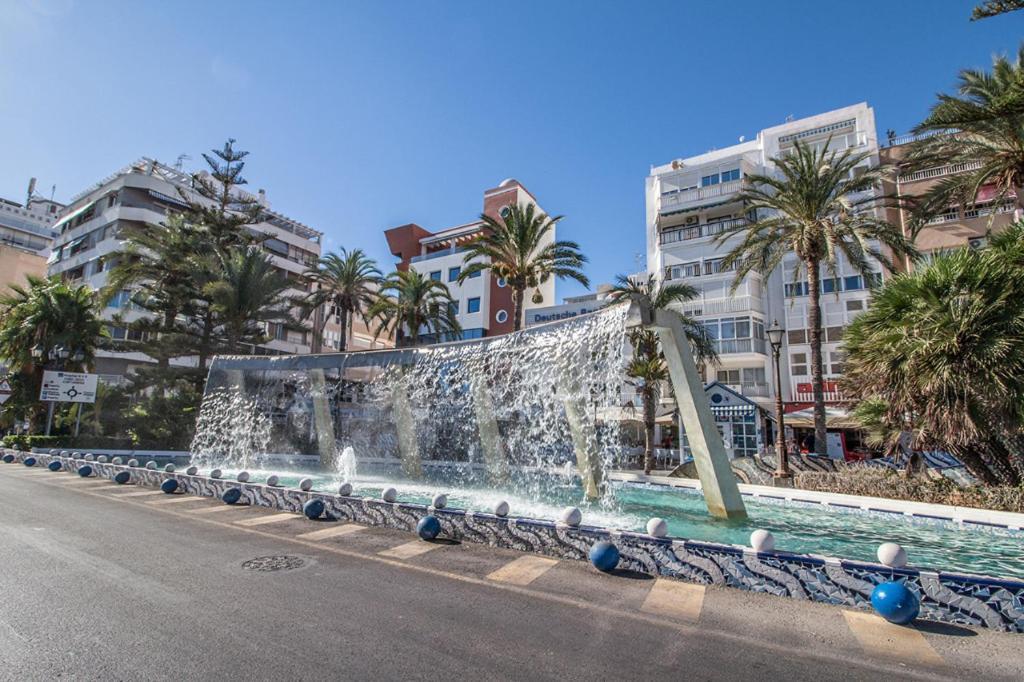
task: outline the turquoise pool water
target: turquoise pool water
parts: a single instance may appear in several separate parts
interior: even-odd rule
[[[508,501],[513,516],[555,520],[565,506],[579,506],[583,512],[583,524],[643,532],[648,519],[657,516],[667,520],[670,536],[725,544],[748,545],[750,533],[759,527],[773,532],[777,550],[875,562],[878,544],[888,541],[899,543],[906,549],[911,567],[1024,580],[1024,532],[993,528],[966,528],[954,523],[925,519],[911,519],[902,515],[839,510],[818,505],[745,498],[749,518],[742,522],[728,522],[709,516],[699,492],[627,483],[614,483],[610,499],[599,504],[581,504],[581,487],[570,477],[549,476],[522,478],[506,488],[491,489],[462,480],[444,480],[456,477],[428,473],[426,480],[413,481],[387,476],[359,475],[352,481],[355,495],[378,498],[385,487],[395,487],[399,501],[427,504],[439,493],[448,495],[448,507],[490,512],[499,501]],[[336,475],[280,474],[282,485],[297,487],[300,478],[309,475],[314,481],[314,490],[336,493],[342,477]],[[263,482],[272,472],[251,470],[252,482]],[[225,471],[226,479],[236,472]]]

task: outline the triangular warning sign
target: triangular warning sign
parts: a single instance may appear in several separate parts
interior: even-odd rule
[[[6,380],[0,380],[0,393],[11,393],[12,390],[8,381]]]

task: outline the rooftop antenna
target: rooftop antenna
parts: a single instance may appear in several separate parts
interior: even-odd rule
[[[192,158],[190,155],[183,153],[178,155],[175,164],[175,169],[181,172],[183,165],[184,160],[191,160]]]
[[[51,188],[51,190],[50,201],[53,202],[55,194],[56,186],[54,183]]]

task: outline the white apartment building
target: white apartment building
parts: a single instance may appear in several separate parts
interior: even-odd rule
[[[25,205],[0,197],[0,245],[11,247],[46,257],[49,253],[53,240],[57,236],[52,227],[64,205],[35,195],[35,177],[29,183]]]
[[[597,287],[596,291],[570,297],[565,297],[561,304],[530,309],[526,311],[525,327],[533,326],[571,318],[600,310],[610,302],[610,293],[613,288],[611,284],[602,284]]]
[[[178,190],[184,190],[191,200],[202,200],[194,190],[191,175],[148,158],[142,158],[109,176],[72,198],[66,210],[54,226],[58,236],[49,259],[49,275],[60,275],[70,282],[85,283],[96,290],[103,287],[114,264],[113,254],[124,247],[118,233],[127,223],[156,224],[166,221],[168,214],[186,207]],[[293,295],[305,294],[309,286],[300,276],[319,259],[322,233],[272,210],[263,191],[256,195],[244,194],[261,205],[260,222],[249,227],[267,238],[261,243],[281,273],[294,283]],[[97,361],[97,372],[115,377],[125,375],[132,366],[150,362],[144,354],[130,350],[130,342],[139,340],[123,325],[149,314],[130,303],[131,292],[125,291],[115,296],[104,313],[113,340],[125,342],[125,352],[102,352]],[[265,346],[254,349],[257,353],[292,354],[310,352],[310,332],[273,323],[268,331],[272,338]],[[175,364],[190,364],[186,358]],[[124,322],[115,321],[115,314]]]
[[[781,356],[783,400],[797,403],[812,402],[808,339],[807,284],[795,281],[796,255],[787,258],[782,268],[766,275],[750,274],[731,292],[735,274],[722,267],[722,258],[738,243],[738,235],[721,245],[715,239],[728,226],[744,222],[750,217],[736,197],[749,175],[775,173],[773,160],[791,149],[796,141],[824,146],[831,136],[830,150],[853,148],[870,153],[866,164],[878,165],[878,144],[873,111],[865,102],[761,130],[753,139],[652,168],[646,182],[647,250],[648,271],[660,279],[691,284],[701,293],[682,310],[701,321],[715,340],[722,363],[705,369],[705,381],[718,381],[770,410],[774,393],[771,351],[764,332],[776,319],[788,330]],[[839,400],[834,381],[842,372],[844,358],[839,343],[844,327],[868,305],[868,282],[846,262],[840,262],[837,278],[822,271],[822,324],[826,341],[823,348],[827,401]]]

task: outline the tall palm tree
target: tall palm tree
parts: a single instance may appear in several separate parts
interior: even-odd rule
[[[377,291],[383,275],[374,262],[360,248],[349,251],[342,248],[338,254],[331,253],[321,258],[316,267],[306,271],[304,275],[315,287],[305,301],[306,310],[312,313],[326,305],[336,308],[341,329],[339,351],[346,350],[351,321],[358,314],[367,324],[367,312],[377,298]],[[329,309],[314,332],[318,345],[322,344],[323,331],[332,313]]]
[[[588,260],[574,241],[554,241],[551,236],[557,224],[564,216],[549,217],[538,211],[536,205],[531,203],[524,208],[515,204],[509,205],[507,215],[497,220],[483,213],[480,218],[484,224],[486,233],[466,247],[464,266],[459,276],[460,283],[476,273],[489,270],[497,277],[504,279],[513,292],[513,330],[520,331],[523,325],[525,290],[534,289],[533,302],[538,304],[544,301],[538,287],[552,277],[573,279],[588,288],[590,282],[580,269]]]
[[[809,298],[808,315],[815,426],[815,449],[818,455],[827,455],[822,357],[821,294],[821,269],[836,277],[841,256],[866,278],[875,277],[876,261],[891,270],[891,262],[875,243],[894,253],[916,257],[916,251],[904,238],[898,228],[876,217],[873,209],[878,201],[874,191],[889,171],[887,167],[870,165],[871,152],[853,150],[829,151],[830,139],[819,148],[797,141],[791,153],[774,160],[778,173],[771,175],[751,174],[738,196],[753,216],[746,224],[739,223],[723,231],[716,240],[721,245],[738,235],[742,239],[724,258],[723,267],[735,267],[734,290],[750,272],[758,272],[766,276],[780,266],[789,253],[797,256],[794,277],[797,281],[806,273]]]
[[[29,276],[26,285],[10,285],[11,293],[0,297],[0,360],[22,375],[17,383],[23,390],[17,401],[18,408],[32,415],[38,411],[38,395],[45,359],[40,361],[33,357],[33,349],[38,346],[45,352],[58,346],[81,352],[81,360],[68,366],[72,370],[84,368],[92,364],[98,346],[107,333],[100,315],[96,297],[88,286],[71,287],[57,278],[45,279]]]
[[[946,176],[932,186],[916,208],[912,227],[919,229],[927,219],[953,205],[971,205],[977,200],[982,189],[992,187],[993,200],[1000,203],[1012,197],[1016,206],[1016,218],[1021,219],[1024,208],[1024,44],[1012,62],[1005,56],[995,57],[991,72],[974,69],[960,71],[956,95],[940,94],[929,115],[913,132],[923,137],[912,144],[908,157],[909,165],[919,169],[967,164],[973,170]]]
[[[633,350],[633,356],[626,370],[628,376],[634,379],[640,394],[645,435],[644,471],[649,475],[654,465],[654,435],[656,420],[656,408],[662,383],[669,378],[668,371],[656,334],[651,329],[635,328],[630,330],[629,337]],[[618,275],[609,296],[611,304],[623,301],[635,301],[652,310],[666,310],[695,298],[699,293],[696,288],[685,284],[666,284],[656,281],[652,274],[645,279]],[[702,363],[717,363],[718,357],[713,342],[702,325],[688,316],[682,315],[682,322],[695,356]]]
[[[419,344],[421,330],[425,329],[439,340],[445,335],[453,335],[462,331],[453,311],[454,300],[445,284],[413,270],[393,272],[381,282],[380,295],[370,307],[367,316],[377,321],[375,336],[387,331],[394,333],[397,346],[415,346]]]
[[[245,347],[265,343],[268,339],[265,330],[265,323],[296,324],[291,312],[293,302],[285,295],[291,284],[278,271],[268,255],[255,246],[224,257],[222,278],[207,285],[205,292],[216,315],[227,352],[238,354],[245,352]]]
[[[965,250],[943,256],[910,274],[896,276],[875,294],[871,307],[848,328],[843,341],[848,354],[844,383],[857,397],[884,401],[888,422],[898,431],[910,427],[919,447],[944,449],[956,455],[974,476],[986,483],[1019,484],[1024,478],[1024,449],[1020,440],[1024,418],[1024,284],[1020,256],[1024,249],[1024,229],[1017,228],[1017,257],[1008,259],[998,248],[981,253]]]

